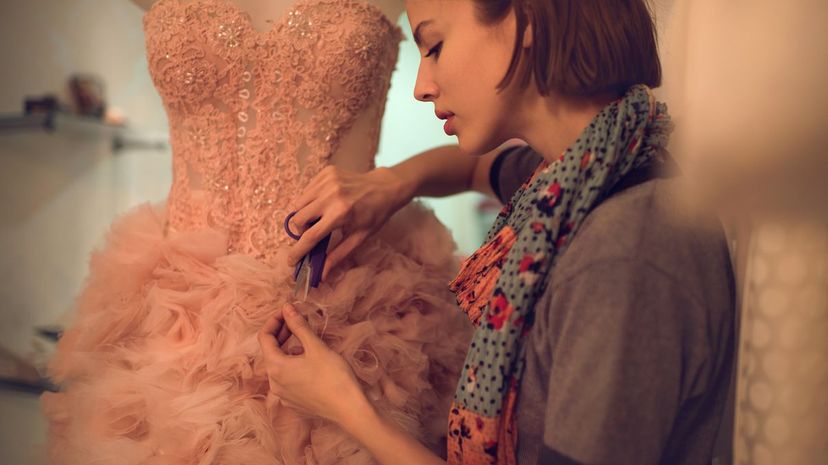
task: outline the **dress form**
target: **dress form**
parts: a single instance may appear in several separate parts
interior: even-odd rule
[[[350,170],[369,169],[375,162],[382,116],[403,32],[370,0],[281,0],[287,9],[274,11],[271,24],[253,21],[270,13],[247,12],[253,5],[234,0],[150,0],[143,19],[148,69],[167,113],[174,179],[164,204],[141,206],[115,222],[104,246],[92,256],[88,281],[49,367],[48,376],[62,389],[41,399],[49,425],[48,451],[54,464],[171,465],[373,465],[369,452],[334,425],[267,402],[267,381],[256,336],[264,321],[293,298],[293,269],[284,262],[291,240],[282,230],[293,197],[327,165]],[[373,404],[413,436],[436,448],[445,433],[446,418],[471,328],[445,285],[457,270],[452,237],[431,212],[414,203],[402,209],[299,306],[312,328],[351,365]]]
[[[277,18],[281,17],[291,6],[293,2],[292,0],[226,0],[235,4],[241,9],[248,13],[255,28],[260,31],[264,31],[270,28],[270,24]],[[402,14],[404,7],[402,0],[363,0],[376,6],[395,23],[398,17]],[[155,3],[160,0],[130,0],[146,11]]]

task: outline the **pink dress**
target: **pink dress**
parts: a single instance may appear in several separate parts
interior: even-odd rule
[[[62,392],[43,395],[42,404],[50,424],[49,451],[53,463],[85,465],[167,465],[368,464],[374,462],[362,447],[333,424],[267,401],[267,382],[256,334],[263,322],[292,297],[292,269],[284,263],[289,240],[281,227],[290,201],[325,165],[334,164],[354,170],[370,170],[377,147],[380,123],[402,33],[372,4],[350,0],[300,0],[267,32],[256,31],[245,13],[225,0],[159,0],[144,17],[149,67],[169,117],[175,179],[165,206],[140,206],[115,222],[104,247],[92,255],[89,278],[48,372]],[[471,330],[446,287],[457,268],[451,236],[429,211],[412,204],[394,217],[377,236],[369,240],[299,307],[320,336],[349,362],[377,408],[424,442],[435,447],[446,428],[448,409]]]

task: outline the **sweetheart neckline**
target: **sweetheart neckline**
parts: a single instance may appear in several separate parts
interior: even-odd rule
[[[245,20],[248,27],[255,33],[261,36],[269,36],[277,32],[290,17],[290,13],[302,6],[320,2],[323,0],[294,0],[277,18],[273,20],[269,29],[265,30],[261,30],[255,27],[251,14],[230,0],[195,0],[185,3],[180,3],[179,0],[156,0],[144,14],[145,18],[151,12],[162,4],[173,3],[177,5],[198,4],[217,3],[225,5],[241,15]],[[376,5],[367,0],[345,0],[347,3],[365,8],[382,18],[385,23],[400,34],[402,34],[401,28],[393,21]]]

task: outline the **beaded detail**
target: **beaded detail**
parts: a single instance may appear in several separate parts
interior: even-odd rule
[[[242,253],[266,260],[274,256],[277,248],[290,240],[280,228],[289,203],[314,176],[335,157],[365,159],[357,165],[372,168],[390,77],[396,62],[401,32],[374,4],[354,0],[299,0],[265,32],[256,31],[248,14],[228,0],[158,0],[144,17],[149,71],[165,105],[169,120],[174,178],[168,200],[169,229],[186,230],[208,226],[228,232],[228,253]]]

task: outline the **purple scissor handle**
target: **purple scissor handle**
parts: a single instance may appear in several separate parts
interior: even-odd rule
[[[317,289],[321,280],[327,255],[327,250],[332,234],[328,234],[312,248],[308,255],[304,256],[296,265],[294,275],[294,280],[298,280],[302,273],[303,267],[309,267],[308,274],[309,272],[308,282],[309,286]],[[297,212],[292,212],[285,218],[284,229],[288,236],[297,241],[302,238],[302,234],[295,234],[290,228],[290,220],[295,216]],[[318,220],[314,220],[307,225],[312,226],[318,222]]]

